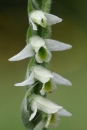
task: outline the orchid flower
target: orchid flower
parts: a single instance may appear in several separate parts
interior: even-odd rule
[[[71,116],[71,113],[70,113],[64,109],[63,108],[63,107],[58,105],[47,99],[41,96],[33,94],[35,95],[32,96],[31,105],[31,109],[33,112],[30,117],[29,120],[30,121],[34,118],[38,110],[42,111],[43,112],[47,115],[47,122],[45,126],[46,127],[48,127],[48,125],[53,125],[58,124],[59,119],[58,115],[61,116]]]
[[[36,10],[32,11],[29,15],[29,21],[31,25],[32,23],[33,29],[33,30],[37,30],[37,25],[39,25],[43,27],[46,27],[48,25],[52,25],[58,23],[62,21],[62,19],[54,15],[46,13],[47,12],[43,12],[40,10]]]
[[[34,37],[31,37],[28,43],[23,50],[16,55],[9,59],[9,61],[16,61],[24,59],[28,57],[31,57],[35,55],[35,58],[38,63],[42,63],[44,61],[45,62],[49,62],[50,61],[52,56],[50,52],[47,48],[45,44],[45,42],[41,37],[37,36],[32,36]]]
[[[43,61],[48,62],[50,61],[52,56],[50,52],[51,51],[62,51],[68,49],[70,49],[72,46],[68,44],[62,43],[58,41],[49,39],[44,39],[38,36],[34,36],[32,37],[31,37],[28,43],[23,50],[16,55],[9,59],[9,61],[18,61],[24,59],[28,57],[31,57],[35,55],[36,60],[38,63],[42,63]]]
[[[56,84],[64,85],[71,86],[72,85],[71,82],[59,75],[53,72],[53,73],[48,70],[45,68],[39,65],[35,65],[37,66],[34,66],[32,72],[28,78],[24,81],[20,83],[15,84],[15,86],[22,86],[34,84],[36,80],[40,81],[43,85],[41,90],[40,91],[41,95],[44,95],[46,91],[47,92],[51,92],[55,90],[56,88]]]

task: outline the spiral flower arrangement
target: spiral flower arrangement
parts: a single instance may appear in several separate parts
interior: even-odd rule
[[[26,86],[27,91],[21,105],[21,116],[23,123],[27,130],[47,130],[49,126],[56,126],[58,125],[60,120],[58,116],[71,116],[72,114],[67,111],[61,106],[60,106],[46,98],[46,94],[54,92],[57,88],[57,84],[71,86],[71,82],[64,78],[58,74],[49,70],[48,71],[49,65],[49,63],[52,57],[52,51],[61,51],[66,50],[72,48],[72,46],[52,39],[50,39],[51,33],[51,25],[62,22],[62,19],[50,13],[51,0],[28,0],[28,11],[29,23],[30,25],[28,29],[26,39],[26,43],[27,43],[23,50],[16,55],[9,59],[9,61],[18,61],[30,57],[30,61],[27,68],[26,77],[24,81],[20,83],[16,83],[15,86]]]

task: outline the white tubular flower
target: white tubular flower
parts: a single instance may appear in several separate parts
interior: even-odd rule
[[[58,111],[63,109],[62,106],[59,106],[51,101],[41,96],[37,95],[33,95],[31,105],[31,109],[33,112],[30,117],[29,120],[30,121],[34,118],[37,112],[37,110],[39,110],[49,115],[54,113],[58,112]]]
[[[36,60],[38,63],[42,63],[44,61],[45,62],[49,62],[50,61],[52,56],[50,52],[47,48],[45,44],[45,42],[41,37],[37,36],[34,36],[30,38],[29,42],[21,52],[20,52],[16,55],[9,59],[9,61],[16,61],[24,59],[28,57],[31,57],[35,55]]]
[[[52,126],[57,126],[59,122],[60,121],[59,116],[69,116],[73,115],[64,109],[63,108],[63,107],[58,105],[47,99],[38,95],[34,95],[32,96],[31,109],[33,112],[30,117],[29,120],[30,121],[35,117],[38,110],[42,111],[43,112],[47,115],[47,121],[45,125],[46,129],[49,125]]]
[[[40,63],[44,62],[42,61],[49,62],[50,61],[52,56],[50,52],[47,48],[45,44],[44,38],[43,40],[42,38],[38,36],[34,36],[30,39],[30,43],[33,49],[36,53],[35,57],[37,62]]]
[[[55,73],[53,73],[41,66],[37,65],[35,66],[34,66],[33,70],[29,77],[24,81],[20,83],[15,84],[15,86],[21,86],[30,85],[34,83],[35,83],[35,79],[41,82],[43,85],[42,89],[40,91],[41,95],[44,95],[46,91],[47,92],[51,92],[55,90],[56,88],[56,84],[63,85],[71,86],[72,85],[71,82],[59,75]]]
[[[24,59],[28,57],[31,57],[35,55],[36,60],[38,63],[42,63],[44,60],[44,62],[48,62],[50,61],[52,56],[50,52],[51,51],[61,51],[66,50],[72,48],[72,46],[68,44],[67,44],[57,41],[49,39],[42,39],[42,38],[38,36],[34,36],[30,38],[29,42],[21,52],[20,52],[16,55],[9,59],[9,61],[18,61]]]
[[[36,10],[32,11],[29,15],[29,20],[33,27],[33,30],[37,30],[37,25],[39,25],[43,27],[46,27],[46,25],[52,25],[58,23],[62,21],[62,19],[54,15],[43,12],[40,10]]]
[[[36,66],[34,66],[33,70],[29,77],[27,78],[29,79],[27,79],[21,83],[18,83],[14,85],[17,86],[23,86],[32,84],[36,81],[33,79],[36,79],[42,83],[45,83],[49,81],[51,77],[52,78],[53,78],[53,74],[52,76],[51,72],[44,68],[38,65]]]

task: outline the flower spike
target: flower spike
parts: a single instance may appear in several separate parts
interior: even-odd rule
[[[29,24],[30,24],[27,32],[26,41],[27,42],[25,47],[17,54],[8,60],[11,61],[17,61],[22,60],[26,58],[30,58],[30,62],[28,65],[25,79],[24,81],[20,83],[16,83],[15,86],[26,86],[27,91],[23,100],[21,107],[21,116],[23,123],[27,130],[41,130],[48,129],[48,126],[52,126],[54,127],[58,125],[60,121],[59,116],[68,116],[66,117],[72,116],[72,114],[66,110],[61,106],[60,106],[46,98],[47,93],[51,93],[55,91],[57,88],[57,84],[62,85],[71,86],[72,84],[71,82],[58,74],[49,70],[48,69],[49,61],[51,60],[52,56],[52,51],[61,51],[71,49],[72,47],[71,45],[60,42],[52,39],[48,39],[51,35],[51,25],[62,22],[62,19],[54,15],[49,13],[50,12],[51,0],[28,0],[28,8]]]

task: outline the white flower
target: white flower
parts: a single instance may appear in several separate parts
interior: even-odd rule
[[[52,25],[58,23],[62,21],[62,19],[54,15],[43,12],[40,10],[36,10],[32,11],[29,15],[29,20],[33,27],[33,30],[37,30],[37,24],[43,27],[46,27],[46,25]]]
[[[55,126],[59,123],[59,116],[69,116],[73,115],[64,109],[63,108],[63,107],[58,105],[47,99],[38,95],[33,94],[35,95],[32,96],[31,105],[31,109],[33,112],[30,117],[29,120],[30,121],[34,118],[38,110],[42,111],[43,112],[47,115],[47,121],[45,125],[45,127],[46,127],[50,126],[48,125]]]
[[[42,83],[43,85],[41,91],[40,92],[43,96],[45,93],[46,92],[51,92],[55,90],[56,88],[56,84],[64,85],[71,86],[72,85],[71,82],[59,75],[55,73],[53,73],[43,67],[39,65],[35,65],[37,66],[34,66],[32,72],[28,78],[29,79],[27,79],[24,81],[20,83],[15,84],[15,86],[21,86],[30,85],[34,83],[35,83],[35,79],[36,79]]]
[[[72,48],[72,46],[68,44],[63,43],[55,40],[47,39],[42,39],[42,38],[38,36],[35,36],[31,37],[28,43],[23,50],[16,55],[9,59],[9,61],[18,61],[24,59],[28,57],[31,57],[35,55],[36,60],[38,63],[42,63],[43,61],[48,62],[49,62],[52,56],[50,52],[51,51],[61,51],[66,50]]]
[[[31,121],[35,116],[37,112],[37,109],[45,113],[50,115],[51,114],[55,113],[64,108],[61,107],[63,106],[59,106],[51,101],[41,96],[37,95],[34,95],[32,96],[31,109],[33,112],[31,115],[29,120]]]
[[[45,62],[49,62],[50,61],[52,56],[50,52],[47,48],[45,44],[45,42],[41,37],[37,36],[34,36],[30,38],[29,42],[21,52],[20,52],[16,55],[9,59],[9,61],[16,61],[24,59],[28,57],[31,57],[35,55],[35,58],[38,63],[42,63],[44,61]]]

